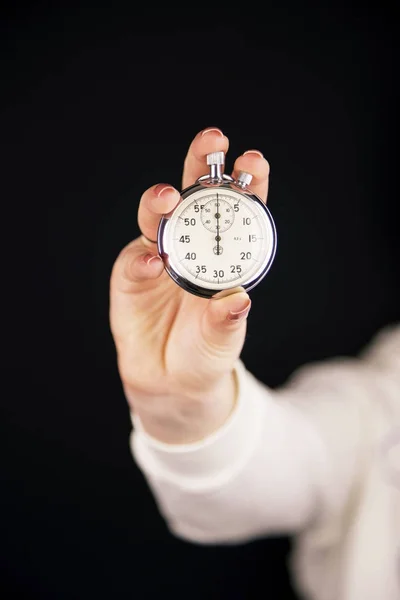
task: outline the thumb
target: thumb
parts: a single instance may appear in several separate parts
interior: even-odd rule
[[[246,331],[246,320],[250,310],[251,305],[251,301],[247,293],[243,292],[237,292],[226,296],[211,299],[203,315],[202,326],[202,332],[205,343],[219,356],[222,355],[229,359],[234,360],[239,356],[244,342]]]

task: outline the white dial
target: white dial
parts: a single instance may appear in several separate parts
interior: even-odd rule
[[[201,187],[186,197],[165,222],[162,232],[162,245],[164,257],[167,257],[170,272],[179,283],[181,278],[196,288],[218,291],[245,285],[260,278],[272,261],[275,250],[275,234],[273,222],[263,204],[227,185],[218,187]]]

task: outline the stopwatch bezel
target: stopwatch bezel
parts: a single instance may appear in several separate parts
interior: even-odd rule
[[[186,188],[180,192],[181,197],[178,206],[191,195],[200,190],[214,188],[232,190],[257,204],[265,214],[269,222],[272,232],[272,249],[268,260],[262,271],[258,273],[255,277],[240,285],[222,289],[209,288],[194,284],[187,279],[184,275],[172,267],[169,261],[169,257],[165,250],[164,236],[167,225],[177,207],[172,212],[167,215],[163,215],[160,221],[157,234],[157,238],[158,252],[163,261],[165,269],[173,281],[186,291],[200,297],[209,299],[222,292],[227,292],[231,289],[239,288],[243,289],[247,292],[257,286],[266,275],[270,269],[275,258],[277,246],[277,235],[275,223],[270,211],[261,199],[255,194],[248,189],[244,189],[236,183],[231,177],[224,175],[224,180],[218,183],[212,182],[207,178],[201,178],[194,184]]]

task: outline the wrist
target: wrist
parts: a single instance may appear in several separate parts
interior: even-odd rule
[[[233,411],[237,400],[237,386],[236,375],[233,370],[225,376],[212,388],[205,391],[203,395],[195,399],[179,394],[172,396],[152,397],[150,401],[130,402],[134,407],[132,413],[140,419],[141,426],[147,434],[160,441],[169,444],[188,444],[197,442],[211,434],[223,426]],[[129,390],[125,390],[127,396],[132,396]]]

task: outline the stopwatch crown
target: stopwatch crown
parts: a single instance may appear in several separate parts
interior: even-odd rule
[[[237,180],[237,184],[241,187],[249,186],[253,178],[253,176],[249,173],[242,171],[238,174]]]
[[[218,152],[214,152],[207,155],[207,164],[208,166],[213,165],[224,165],[225,161],[225,156],[224,152],[220,151]]]

